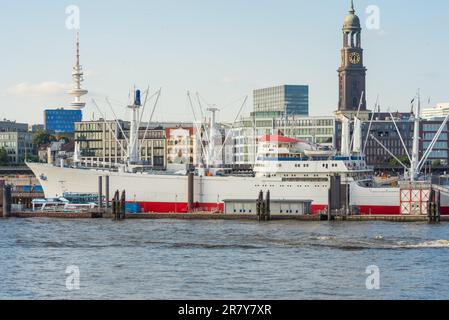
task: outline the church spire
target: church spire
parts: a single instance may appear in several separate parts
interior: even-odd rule
[[[363,63],[363,53],[361,37],[362,30],[359,17],[355,14],[354,1],[352,0],[350,2],[349,14],[345,17],[343,28],[343,48],[341,52],[341,65],[339,69],[339,111],[346,112],[357,112],[360,104],[360,111],[366,111],[366,69]]]
[[[353,0],[351,0],[350,8],[349,13],[351,14],[355,14],[354,4]]]

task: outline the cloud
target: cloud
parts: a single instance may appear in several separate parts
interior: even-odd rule
[[[65,93],[71,88],[70,84],[61,83],[53,81],[46,81],[39,83],[35,84],[31,84],[27,82],[20,83],[8,89],[7,93],[11,95],[25,95],[46,96],[50,96]]]

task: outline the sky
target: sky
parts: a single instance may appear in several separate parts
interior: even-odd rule
[[[259,88],[285,84],[308,84],[310,88],[310,112],[312,116],[330,115],[336,110],[338,101],[338,71],[342,41],[342,25],[349,8],[349,0],[126,0],[67,1],[63,0],[13,1],[0,0],[1,5],[0,16],[0,117],[32,124],[43,123],[43,112],[46,108],[66,107],[72,99],[65,93],[71,84],[71,69],[74,63],[75,31],[66,27],[66,8],[73,4],[80,8],[81,58],[85,73],[84,87],[90,91],[83,119],[89,120],[100,115],[92,103],[94,98],[107,118],[113,117],[105,102],[106,97],[111,100],[116,114],[122,118],[130,116],[126,109],[130,90],[135,86],[144,89],[149,86],[152,93],[162,87],[162,93],[153,117],[154,121],[191,121],[193,117],[187,98],[187,92],[199,93],[204,104],[217,105],[220,110],[218,121],[233,121],[237,115],[245,96],[250,96],[241,114],[248,115],[252,109],[252,90]],[[425,105],[449,101],[449,43],[447,34],[449,29],[449,2],[445,0],[420,1],[416,0],[354,0],[356,11],[362,21],[364,58],[367,69],[367,104],[373,108],[378,95],[382,110],[409,111],[411,100],[419,88]],[[379,19],[367,12],[371,5],[379,9]],[[150,103],[144,116],[149,120],[152,106]],[[379,22],[378,29],[372,22]]]

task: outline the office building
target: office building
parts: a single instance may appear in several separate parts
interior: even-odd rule
[[[241,119],[232,129],[232,136],[234,148],[234,153],[233,164],[242,165],[250,165],[254,164],[258,145],[258,138],[263,136],[280,132],[286,136],[299,139],[326,146],[333,147],[335,143],[334,138],[336,121],[334,117],[302,117],[290,116],[286,118],[282,117],[270,118],[253,116]]]
[[[103,162],[113,164],[123,163],[123,160],[127,153],[128,145],[127,141],[129,137],[130,123],[123,121],[118,121],[120,128],[116,121],[109,121],[100,120],[96,121],[79,122],[75,123],[75,140],[79,147],[81,162],[91,162],[95,165],[96,162]],[[146,131],[146,127],[139,128],[139,142],[142,161],[147,165],[156,169],[166,169],[166,145],[165,130],[159,127],[155,128],[153,127]]]
[[[263,116],[274,117],[287,114],[289,116],[309,116],[309,87],[306,85],[283,85],[280,86],[255,90],[253,94],[254,102],[254,114],[259,117]]]
[[[28,124],[24,123],[17,123],[17,122],[4,119],[5,120],[0,121],[0,132],[18,132],[16,131],[24,132],[28,131]]]
[[[389,113],[381,113],[376,114],[371,124],[371,129],[368,137],[368,132],[370,121],[362,121],[363,145],[366,146],[365,153],[368,164],[373,166],[377,170],[402,170],[402,167],[389,152],[393,154],[404,163],[408,164],[408,155],[411,155],[411,151],[413,147],[413,136],[414,126],[413,115],[410,113],[397,113],[393,114],[396,126]],[[446,125],[428,158],[428,164],[432,164],[440,166],[448,166],[449,162],[449,125]],[[442,124],[442,121],[436,120],[422,120],[420,126],[420,157],[422,157]],[[341,123],[337,121],[336,128],[336,136],[337,148],[341,149]],[[403,144],[397,130],[396,125],[402,137]],[[375,140],[377,139],[385,148],[384,148]]]
[[[35,125],[30,125],[28,129],[30,130],[28,131],[35,133],[33,132],[44,131],[45,129],[45,125],[41,124],[33,124]]]
[[[35,156],[36,153],[33,147],[33,143],[32,142],[33,138],[32,133],[28,131],[28,124],[15,122],[15,121],[4,120],[0,122],[0,148],[3,148],[7,152],[9,164],[20,164],[24,162],[27,158]]]
[[[427,120],[438,119],[444,119],[449,113],[449,103],[438,103],[436,107],[432,108],[427,108],[423,109],[422,113],[422,117]]]
[[[75,122],[82,122],[82,110],[77,110],[67,109],[59,108],[61,109],[47,110],[44,111],[44,125],[46,130],[49,131],[59,133],[75,133]]]
[[[167,167],[183,169],[190,165],[197,165],[200,161],[200,154],[198,151],[198,141],[195,128],[191,127],[175,127],[171,128],[166,128],[165,132],[167,143]]]
[[[26,159],[35,155],[35,151],[33,147],[33,138],[31,133],[26,131],[18,131],[14,132],[10,131],[11,132],[0,132],[0,147],[5,149],[8,155],[8,164],[19,164],[23,163]]]

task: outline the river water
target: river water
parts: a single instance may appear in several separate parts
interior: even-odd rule
[[[0,219],[0,299],[449,299],[449,224],[429,225],[422,223],[401,224],[377,222],[364,223],[326,222],[272,222],[149,220],[114,222],[108,220]],[[379,284],[379,289],[367,290],[367,277],[375,280],[368,283],[371,289]],[[370,266],[376,266],[373,275],[365,273]]]

